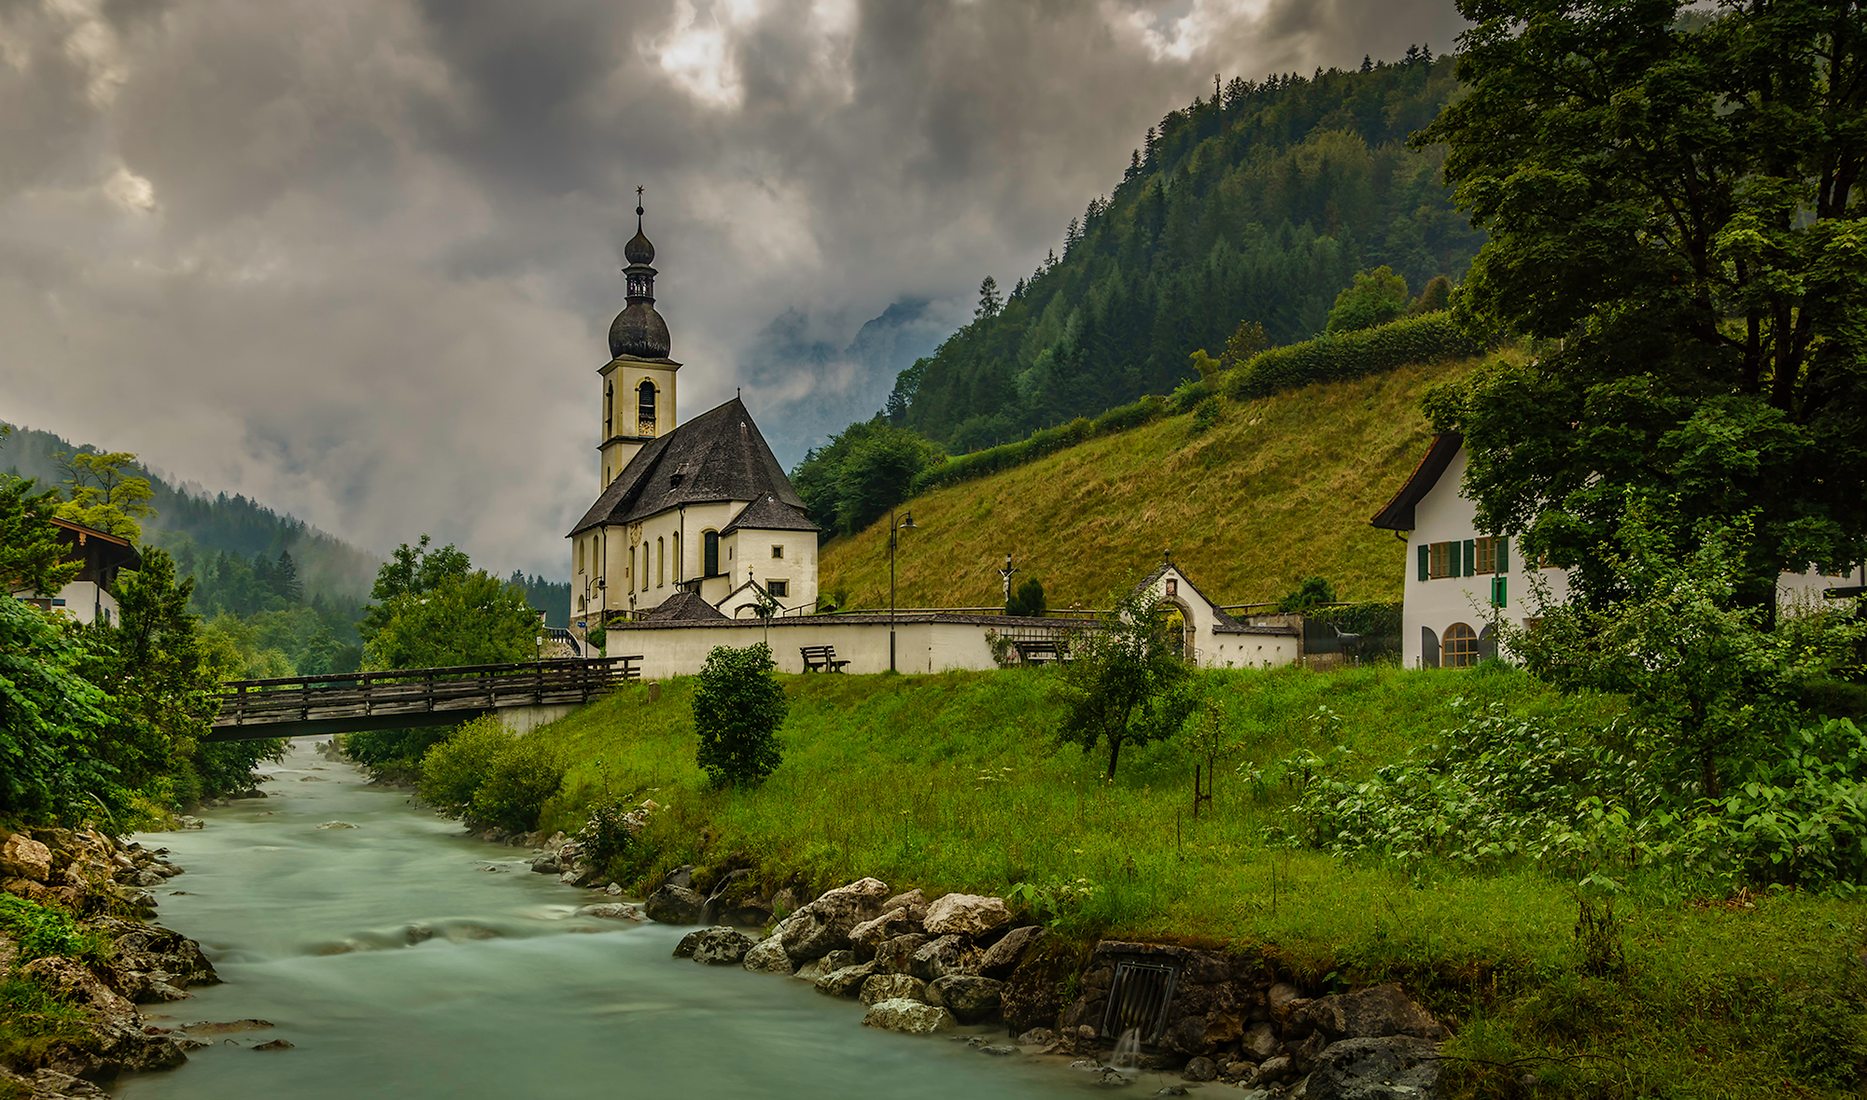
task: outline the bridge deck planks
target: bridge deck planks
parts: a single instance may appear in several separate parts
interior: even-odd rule
[[[359,731],[464,719],[505,707],[583,703],[640,676],[639,655],[589,660],[565,660],[255,680],[228,684],[209,740],[224,740]]]

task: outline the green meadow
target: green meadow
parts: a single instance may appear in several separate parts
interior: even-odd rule
[[[1458,1027],[1448,1072],[1456,1094],[1642,1097],[1858,1096],[1867,1062],[1867,904],[1787,892],[1725,899],[1636,886],[1614,902],[1627,973],[1613,980],[1588,976],[1577,936],[1578,897],[1572,884],[1534,867],[1479,874],[1452,860],[1407,866],[1337,858],[1286,844],[1282,833],[1312,754],[1363,770],[1401,759],[1477,706],[1497,705],[1563,727],[1597,726],[1621,711],[1616,699],[1559,696],[1521,673],[1363,669],[1322,673],[1297,669],[1200,673],[1206,695],[1221,709],[1223,735],[1212,802],[1193,815],[1193,770],[1206,759],[1183,737],[1124,751],[1115,783],[1101,780],[1106,757],[1057,743],[1050,673],[1040,669],[918,677],[788,676],[783,765],[755,791],[711,791],[695,763],[690,680],[632,686],[539,732],[573,762],[561,793],[546,807],[545,828],[577,829],[590,805],[605,798],[652,799],[663,807],[618,874],[645,890],[676,865],[695,864],[703,881],[729,867],[752,866],[770,887],[793,885],[801,894],[867,874],[902,888],[1008,893],[1071,937],[1144,937],[1262,952],[1288,973],[1319,984],[1399,979]]]

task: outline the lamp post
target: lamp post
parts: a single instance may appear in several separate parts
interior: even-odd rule
[[[889,648],[890,671],[897,671],[896,664],[896,557],[899,533],[904,530],[914,530],[915,526],[911,513],[904,514],[897,522],[896,513],[891,508],[889,548],[890,584]]]

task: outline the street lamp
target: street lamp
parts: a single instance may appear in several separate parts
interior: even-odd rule
[[[896,557],[899,532],[916,528],[911,513],[903,514],[897,523],[896,513],[891,508],[889,547],[890,588],[889,648],[890,671],[896,671]]]

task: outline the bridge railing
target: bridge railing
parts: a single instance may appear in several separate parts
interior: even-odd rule
[[[259,679],[233,683],[223,692],[216,727],[277,724],[297,720],[491,709],[502,706],[586,701],[638,676],[640,656],[621,656],[594,660],[559,660]]]

